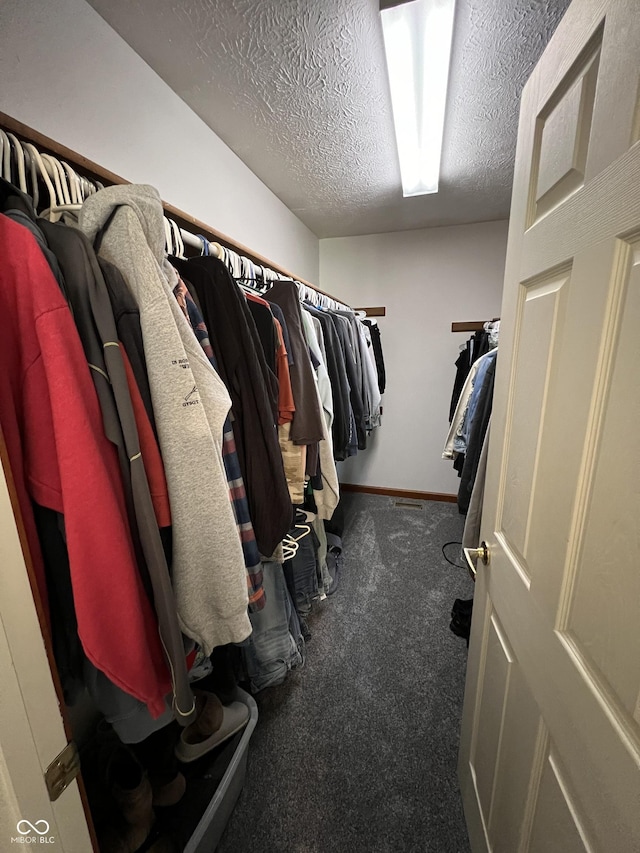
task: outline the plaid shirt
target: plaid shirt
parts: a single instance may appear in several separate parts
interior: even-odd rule
[[[264,608],[266,602],[264,594],[262,565],[249,512],[249,508],[244,483],[242,478],[232,425],[231,412],[224,423],[222,454],[229,490],[230,498],[242,546],[246,570],[250,612],[256,612]],[[190,324],[205,353],[216,370],[217,366],[207,330],[199,309],[181,279],[174,290],[177,301]]]

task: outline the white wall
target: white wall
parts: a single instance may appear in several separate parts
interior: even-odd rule
[[[355,307],[386,306],[387,315],[378,320],[382,337],[387,377],[382,428],[374,432],[367,450],[339,465],[339,476],[343,483],[453,494],[457,492],[459,480],[450,463],[440,458],[448,429],[448,413],[459,347],[469,335],[451,333],[451,322],[492,319],[500,314],[508,222],[500,221],[469,225],[398,232],[357,237],[320,240],[320,287],[343,298]]]
[[[155,184],[165,200],[312,283],[318,282],[318,241],[311,231],[270,191],[84,0],[1,0],[0,5],[0,110],[133,182]]]

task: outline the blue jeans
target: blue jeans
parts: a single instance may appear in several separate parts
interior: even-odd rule
[[[283,567],[279,562],[263,562],[263,578],[266,602],[265,607],[260,611],[249,614],[253,629],[249,638],[241,645],[244,663],[253,693],[281,683],[286,677],[288,670],[303,663],[303,644],[291,634],[290,627],[293,610],[291,600],[285,581]]]
[[[294,600],[296,609],[300,616],[305,617],[311,612],[313,600],[319,597],[318,567],[317,553],[319,542],[314,530],[313,530],[298,541],[298,551],[290,562],[295,592]],[[293,534],[300,533],[294,529]]]

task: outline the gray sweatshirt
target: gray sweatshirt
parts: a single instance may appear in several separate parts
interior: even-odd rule
[[[209,654],[215,646],[244,640],[252,631],[247,612],[248,597],[243,553],[232,510],[222,456],[223,425],[231,404],[228,392],[206,356],[172,293],[178,277],[164,256],[163,210],[160,196],[154,187],[125,185],[106,188],[87,199],[80,213],[80,227],[95,244],[98,254],[118,267],[138,305],[151,395],[170,498],[173,529],[173,556],[172,575],[181,629]]]

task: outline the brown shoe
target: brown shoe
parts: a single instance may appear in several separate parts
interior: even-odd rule
[[[174,778],[167,783],[159,784],[152,776],[150,780],[153,794],[153,806],[162,808],[176,805],[181,800],[185,793],[186,789],[186,780],[182,773],[178,772]]]
[[[201,721],[199,718],[182,732],[176,747],[176,755],[179,761],[188,763],[196,760],[215,748],[238,732],[248,723],[250,715],[248,706],[236,700],[229,705],[222,706],[217,698],[211,694],[207,703],[207,709],[212,706],[211,713],[209,719],[215,721],[215,727],[206,725],[206,718]],[[220,709],[222,713],[222,720],[218,722]]]
[[[196,709],[196,717],[195,721],[185,728],[181,734],[187,733],[188,739],[205,739],[221,727],[224,717],[224,713],[223,706],[219,698],[215,694],[202,691],[195,691]]]
[[[131,853],[135,853],[148,837],[155,819],[152,804],[152,788],[146,773],[131,751],[122,745],[111,756],[107,769],[107,781],[121,819],[118,834]]]

